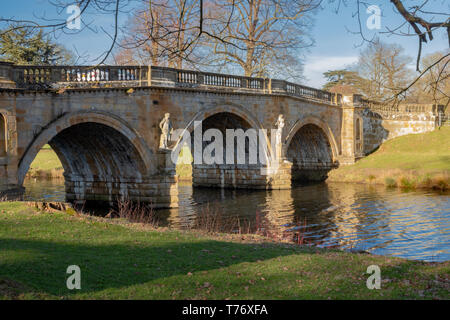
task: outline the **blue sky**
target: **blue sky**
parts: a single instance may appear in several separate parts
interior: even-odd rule
[[[325,81],[322,75],[325,71],[344,67],[349,64],[356,62],[360,50],[361,36],[350,32],[358,30],[358,19],[352,16],[356,9],[356,1],[350,0],[350,4],[346,7],[341,7],[339,13],[335,13],[335,5],[330,5],[325,2],[324,8],[317,13],[311,34],[316,44],[305,53],[305,84],[316,87],[321,87]],[[112,15],[93,15],[89,13],[83,16],[83,21],[91,24],[91,29],[77,34],[58,34],[57,40],[64,45],[91,60],[95,60],[109,47],[111,40],[100,28],[111,31],[113,23]],[[49,19],[66,19],[69,15],[65,11],[58,13],[48,0],[20,0],[8,1],[2,0],[0,16],[4,18],[33,19],[45,17]],[[381,29],[376,31],[386,31],[387,27],[396,27],[399,15],[393,12],[392,5],[387,0],[367,0],[371,4],[378,5],[381,10]],[[386,42],[401,44],[405,49],[405,53],[415,58],[417,53],[418,41],[416,37],[390,36],[378,33],[379,37]],[[448,50],[448,44],[445,32],[435,33],[435,39],[430,44],[426,44],[423,49],[423,54],[439,51]],[[450,12],[450,1],[444,0],[431,0],[428,9],[440,12]],[[374,33],[366,27],[366,20],[370,17],[366,12],[366,7],[361,7],[360,15],[364,33],[370,38]],[[123,25],[127,21],[126,13],[119,17],[119,23]]]

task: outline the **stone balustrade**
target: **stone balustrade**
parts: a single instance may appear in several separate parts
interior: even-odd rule
[[[341,96],[330,92],[301,85],[282,80],[263,78],[259,78],[186,70],[154,66],[44,66],[16,65],[3,62],[0,66],[0,88],[13,88],[29,90],[55,89],[66,88],[127,87],[139,87],[154,86],[188,88],[195,88],[205,90],[217,90],[265,94],[280,94],[299,97],[337,105],[341,105]]]
[[[170,68],[155,66],[44,66],[18,65],[0,61],[0,89],[9,89],[13,88],[27,90],[74,88],[144,87],[151,86],[187,88],[206,90],[225,91],[251,93],[287,95],[335,105],[341,105],[351,101],[353,106],[363,108],[370,111],[386,115],[395,114],[438,114],[443,107],[431,104],[417,104],[382,102],[365,99],[362,95],[355,94],[351,97],[342,97],[342,95],[277,79],[259,78]]]
[[[386,114],[392,113],[393,114],[431,114],[436,115],[440,112],[443,112],[444,107],[443,105],[429,104],[407,103],[401,102],[402,103],[394,102],[381,102],[362,98],[362,95],[354,95],[354,102],[356,106],[359,106],[375,112]]]

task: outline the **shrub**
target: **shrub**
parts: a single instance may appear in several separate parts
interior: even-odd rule
[[[442,178],[436,180],[434,185],[433,186],[434,189],[438,189],[442,191],[448,190],[449,188],[449,186],[448,181]]]
[[[386,177],[385,179],[385,183],[387,187],[392,188],[396,187],[397,185],[396,180],[390,177]]]
[[[409,189],[415,189],[416,185],[415,181],[411,180],[406,177],[402,177],[400,180],[400,185],[402,188]]]

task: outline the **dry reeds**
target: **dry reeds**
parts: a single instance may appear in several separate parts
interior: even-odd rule
[[[150,203],[146,203],[136,202],[126,199],[119,199],[114,203],[114,208],[110,210],[106,217],[109,218],[120,218],[125,219],[131,222],[142,223],[148,224],[154,226],[158,226],[158,219],[153,208]]]
[[[60,168],[59,169],[43,170],[31,170],[27,173],[26,178],[41,179],[47,180],[60,179],[64,179],[64,169]]]

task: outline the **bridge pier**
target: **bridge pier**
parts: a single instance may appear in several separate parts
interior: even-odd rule
[[[106,177],[96,176],[86,177],[75,174],[65,174],[66,201],[82,204],[86,202],[106,203],[111,205],[118,200],[129,200],[135,202],[143,202],[147,203],[154,208],[178,208],[178,187],[176,177],[175,167],[170,158],[170,150],[159,150],[157,154],[158,166],[158,173],[140,178],[126,177]]]
[[[0,199],[6,198],[7,199],[21,199],[22,194],[23,196],[24,188],[18,183],[17,166],[14,157],[4,156],[6,157],[0,157]]]
[[[291,185],[291,168],[292,164],[288,162],[283,162],[276,169],[271,171],[267,168],[256,165],[196,165],[193,171],[193,187],[217,187],[227,189],[290,189]]]
[[[10,199],[20,198],[23,193],[23,187],[21,187],[18,181],[17,166],[17,127],[15,114],[10,110],[8,110],[0,105],[0,198],[6,197]],[[9,82],[1,78],[7,73],[4,69],[2,74],[0,71],[0,85]],[[0,70],[2,70],[3,64],[0,64]]]
[[[363,145],[362,134],[363,130],[362,125],[362,118],[357,112],[362,96],[356,94],[352,96],[343,96],[341,130],[341,153],[338,158],[339,164],[342,165],[347,165],[354,164],[358,158],[363,157]]]
[[[66,201],[82,204],[81,203],[94,201],[100,203],[105,203],[112,204],[121,199],[126,199],[135,202],[142,202],[149,203],[152,208],[174,208],[178,207],[178,195],[177,184],[175,178],[168,175],[159,175],[136,181],[131,180],[123,181],[107,181],[99,179],[88,181],[79,177],[69,177],[65,176],[66,182]]]

